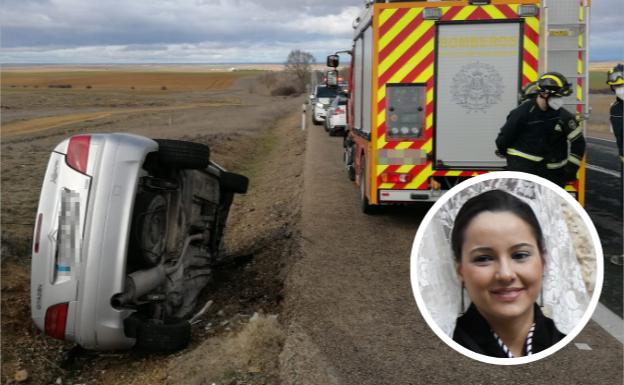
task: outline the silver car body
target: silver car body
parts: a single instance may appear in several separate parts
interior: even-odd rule
[[[314,101],[313,116],[315,121],[320,122],[325,121],[327,110],[333,99],[336,95],[338,88],[334,87],[329,87],[325,85],[318,85],[315,90],[314,97]]]
[[[73,169],[66,162],[69,139],[65,140],[55,148],[49,161],[41,193],[34,237],[40,246],[33,248],[31,289],[32,317],[38,327],[44,331],[46,312],[54,304],[69,303],[64,339],[76,342],[87,349],[107,349],[131,347],[135,340],[124,335],[123,320],[133,311],[126,309],[114,309],[110,303],[112,296],[123,291],[126,265],[126,254],[133,206],[141,167],[148,153],[157,150],[158,144],[151,139],[129,134],[92,134],[85,175]]]
[[[334,99],[329,107],[327,112],[326,123],[328,131],[333,132],[337,130],[344,130],[346,126],[346,114],[347,102],[346,98],[342,96],[339,96]]]

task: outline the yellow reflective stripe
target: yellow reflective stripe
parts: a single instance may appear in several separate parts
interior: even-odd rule
[[[555,81],[559,87],[563,87],[563,82],[558,77],[553,75],[547,74],[548,75],[544,75],[543,74],[542,79],[548,78],[546,79],[551,79]]]
[[[568,159],[564,159],[563,161],[555,163],[549,163],[546,165],[548,169],[556,169],[560,168],[564,166],[568,163]]]
[[[541,157],[529,154],[524,153],[513,148],[508,148],[507,150],[507,154],[509,155],[518,156],[535,162],[539,162],[543,160],[543,157]]]
[[[573,154],[570,154],[567,159],[569,162],[574,164],[578,166],[580,166],[581,162],[581,160]]]
[[[411,146],[412,142],[400,142],[400,143],[396,145],[395,149],[400,150],[408,149]]]
[[[567,137],[569,140],[573,140],[574,139],[581,134],[582,134],[582,129],[580,126],[578,127],[570,133]]]
[[[377,149],[383,149],[388,142],[386,140],[386,135],[385,133],[378,137],[377,144]]]
[[[584,9],[582,5],[579,8],[579,21],[584,21],[585,17]]]
[[[399,9],[397,8],[395,9],[386,9],[382,10],[379,16],[379,21],[380,27],[383,26],[388,19]]]
[[[424,152],[428,153],[432,151],[432,138],[428,138],[430,139],[421,147],[421,150],[426,151]]]
[[[453,17],[453,20],[465,20],[475,11],[476,7],[477,6],[465,6],[461,11],[457,13],[455,17]]]
[[[486,5],[481,8],[493,19],[507,19],[507,17],[499,10],[497,6],[493,5]]]

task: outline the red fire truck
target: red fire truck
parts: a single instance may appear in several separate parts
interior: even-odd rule
[[[354,33],[351,60],[348,136],[345,140],[345,160],[350,177],[360,186],[362,211],[369,212],[377,205],[434,201],[444,192],[465,179],[484,172],[503,170],[506,162],[495,155],[495,139],[509,112],[518,105],[522,87],[537,79],[540,72],[555,71],[564,74],[573,85],[574,93],[565,99],[565,108],[576,113],[582,123],[588,112],[588,74],[587,39],[589,12],[588,0],[466,0],[462,1],[370,1],[353,25]],[[585,168],[583,161],[577,180],[566,187],[583,204]],[[329,55],[328,66],[338,67],[338,55]]]

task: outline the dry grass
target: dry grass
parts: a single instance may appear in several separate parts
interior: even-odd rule
[[[240,331],[229,336],[219,336],[208,339],[194,350],[169,362],[167,384],[180,384],[197,385],[217,383],[233,384],[250,382],[257,383],[276,383],[278,379],[278,356],[281,351],[284,341],[284,334],[275,316],[261,316],[255,315]]]
[[[2,71],[2,88],[19,88],[30,87],[45,88],[63,85],[70,85],[75,89],[116,90],[158,90],[177,91],[212,90],[229,89],[236,79],[249,75],[249,71],[224,72],[148,72],[109,70],[68,70],[64,71]]]

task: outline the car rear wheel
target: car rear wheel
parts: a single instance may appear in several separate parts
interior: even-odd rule
[[[204,144],[192,142],[167,139],[155,139],[159,146],[157,157],[159,162],[170,167],[189,169],[204,169],[208,166],[210,158],[210,150],[208,146]]]
[[[163,195],[152,192],[144,192],[137,195],[137,199],[135,203],[131,236],[131,251],[130,258],[139,259],[139,265],[145,267],[153,267],[159,264],[165,251],[166,244],[165,240],[167,231],[167,201]]]
[[[187,320],[183,320],[176,318],[165,318],[165,320],[149,319],[145,320],[138,316],[134,315],[126,321],[126,328],[130,329],[128,335],[137,339],[136,340],[135,348],[142,350],[152,352],[172,353],[183,349],[187,347],[191,340],[191,325]]]

